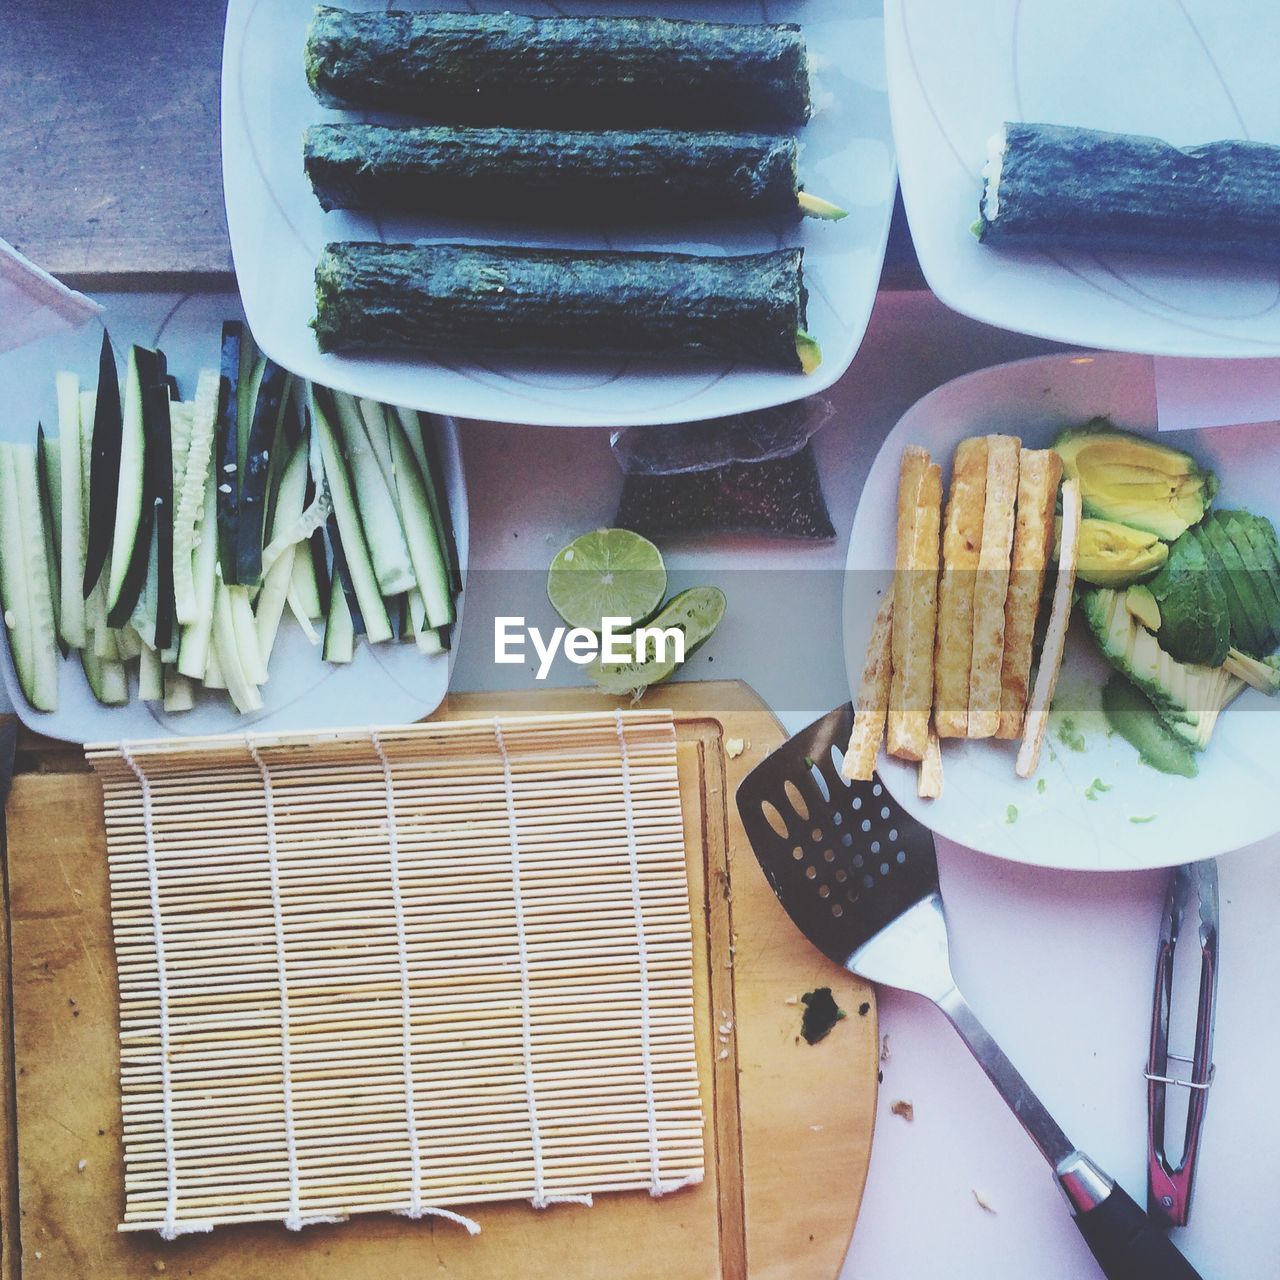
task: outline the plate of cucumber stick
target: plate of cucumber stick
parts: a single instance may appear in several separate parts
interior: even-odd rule
[[[222,118],[224,184],[234,260],[246,314],[261,349],[295,374],[338,390],[441,414],[529,424],[600,426],[695,421],[770,407],[824,390],[847,368],[863,336],[878,283],[897,183],[884,70],[881,0],[787,0],[710,4],[679,0],[618,11],[582,0],[560,5],[482,0],[460,13],[408,1],[345,0],[342,8],[290,0],[230,0],[224,52]]]
[[[1132,0],[1122,5],[1095,0],[1063,5],[1047,0],[999,0],[967,9],[939,0],[886,0],[886,57],[904,201],[921,267],[932,289],[948,306],[987,323],[1079,345],[1179,357],[1276,357],[1280,350],[1280,100],[1273,90],[1273,52],[1280,41],[1280,10],[1268,0]]]
[[[1181,864],[1244,846],[1280,831],[1280,813],[1271,799],[1280,787],[1280,509],[1273,478],[1280,470],[1280,430],[1270,425],[1156,433],[1151,361],[1138,355],[1099,353],[1045,356],[987,369],[948,382],[913,405],[888,435],[863,489],[851,536],[844,608],[844,648],[856,708],[854,736],[844,762],[851,776],[869,776],[872,767],[899,803],[938,833],[969,847],[1024,863],[1080,870],[1124,870]]]
[[[435,710],[448,686],[467,558],[467,508],[456,430],[451,421],[328,388],[291,374],[262,352],[233,295],[139,296],[113,300],[99,324],[0,356],[0,370],[11,393],[0,442],[0,597],[3,601],[3,675],[10,698],[26,726],[42,734],[77,742],[409,722]]]

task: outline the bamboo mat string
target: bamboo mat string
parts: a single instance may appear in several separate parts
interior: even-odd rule
[[[269,882],[274,929],[277,978],[279,990],[281,1035],[280,1053],[284,1127],[288,1172],[289,1209],[284,1221],[289,1230],[297,1231],[308,1224],[341,1222],[343,1216],[325,1215],[303,1215],[300,1208],[301,1192],[293,1101],[289,999],[287,979],[287,957],[276,833],[276,817],[273,788],[270,773],[252,737],[246,735],[245,742],[261,777],[265,810]]]
[[[150,914],[157,973],[158,1024],[161,1085],[161,1113],[166,1181],[164,1220],[159,1233],[165,1240],[174,1240],[180,1234],[212,1231],[213,1222],[177,1224],[178,1181],[173,1114],[172,1069],[170,1059],[170,1042],[171,1036],[169,994],[151,789],[149,779],[134,758],[126,742],[120,745],[121,756],[138,781],[141,792]]]
[[[521,1024],[525,1080],[534,1176],[534,1191],[531,1202],[535,1208],[544,1208],[553,1203],[577,1203],[589,1206],[593,1203],[592,1196],[548,1196],[545,1191],[543,1154],[539,1124],[533,1056],[532,1021],[529,956],[521,887],[520,854],[514,780],[510,757],[502,731],[501,716],[495,716],[493,724],[495,740],[501,759],[511,861],[511,884],[521,991]]]
[[[377,732],[372,730],[369,737],[382,769],[385,790],[390,886],[395,922],[402,1011],[401,1028],[407,1138],[409,1143],[411,1180],[409,1205],[395,1211],[400,1215],[415,1220],[425,1216],[439,1217],[463,1226],[470,1235],[479,1235],[481,1228],[474,1220],[441,1207],[424,1205],[422,1199],[422,1174],[419,1136],[415,1102],[415,1085],[412,1054],[412,1005],[406,922],[401,885],[394,782],[391,766]]]

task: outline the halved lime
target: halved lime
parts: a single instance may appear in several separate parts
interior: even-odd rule
[[[633,626],[648,620],[660,606],[666,589],[666,573],[660,552],[652,542],[627,529],[600,529],[578,537],[555,556],[548,573],[547,590],[551,604],[569,626],[587,628],[599,634],[605,617],[630,619]]]
[[[725,610],[727,597],[716,587],[700,586],[677,593],[647,625],[643,657],[639,662],[607,663],[598,659],[587,666],[587,674],[604,692],[615,695],[638,694],[644,689],[670,677],[680,664],[676,659],[672,637],[659,638],[656,633],[677,630],[683,634],[684,661],[716,630]]]

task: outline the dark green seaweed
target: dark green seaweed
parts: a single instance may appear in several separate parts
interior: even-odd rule
[[[1181,149],[1155,138],[1123,135],[1057,125],[1008,123],[998,189],[998,213],[994,219],[987,218],[987,199],[982,201],[979,237],[984,243],[1007,247],[1062,248],[1149,253],[1168,256],[1236,258],[1267,263],[1280,262],[1280,146],[1234,139]]]
[[[305,53],[306,74],[313,90],[324,104],[405,112],[441,122],[584,128],[664,126],[698,128],[770,128],[804,124],[810,113],[808,59],[800,28],[790,24],[737,24],[640,17],[553,17],[435,12],[352,12],[320,5],[309,28]]]
[[[326,210],[396,208],[424,214],[563,222],[609,219],[630,222],[669,222],[728,216],[798,215],[797,139],[780,135],[657,130],[592,132],[434,126],[396,128],[346,122],[315,126],[307,130],[304,148],[305,167],[319,201]]]
[[[745,363],[801,371],[796,335],[805,326],[807,297],[802,278],[801,248],[730,257],[432,244],[388,245],[367,241],[328,244],[316,270],[317,313],[314,325],[321,351],[381,350],[543,353],[585,355],[684,355],[726,358]]]

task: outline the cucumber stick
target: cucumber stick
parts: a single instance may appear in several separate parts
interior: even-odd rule
[[[63,500],[60,505],[60,628],[63,639],[70,646],[83,649],[86,644],[85,608],[83,586],[85,571],[85,514],[82,496],[82,399],[78,375],[66,371],[57,373],[55,380],[58,411],[59,453],[59,476]]]
[[[267,572],[255,608],[255,625],[262,668],[267,668],[292,580],[299,543],[288,545]],[[304,448],[300,443],[294,450],[282,473],[271,533],[273,541],[288,526],[296,524],[302,513],[307,485],[307,460]],[[302,558],[309,563],[309,555]]]
[[[197,385],[189,441],[180,479],[175,488],[174,547],[174,576],[175,610],[177,621],[185,627],[195,623],[199,616],[195,570],[198,543],[211,542],[216,546],[216,509],[212,519],[207,518],[206,493],[212,486],[211,460],[217,418],[220,378],[215,370],[201,372]]]
[[[82,401],[82,423],[92,423],[92,433],[85,426],[83,442],[90,462],[84,472],[84,499],[86,506],[86,562],[83,589],[86,598],[104,575],[110,554],[116,511],[122,437],[122,412],[119,383],[109,336],[104,332],[99,361],[99,377],[92,412],[86,417]]]
[[[247,676],[242,663],[242,651],[232,593],[236,589],[219,582],[213,621],[214,651],[217,655],[218,667],[235,708],[243,713],[261,709],[262,700],[255,683]],[[253,655],[255,662],[257,657],[255,635]]]
[[[326,623],[322,656],[326,661],[337,664],[351,663],[354,655],[355,634],[353,620],[343,591],[336,584],[330,595],[330,602]]]
[[[192,576],[192,592],[193,620],[183,628],[177,665],[178,673],[195,680],[203,680],[209,663],[213,615],[217,593],[218,577],[217,494],[214,482],[213,458],[211,452],[205,464],[206,470],[200,536],[193,553]]]
[[[56,639],[62,656],[66,657],[70,650],[61,634],[60,613],[61,602],[59,542],[60,538],[60,508],[59,440],[45,438],[42,424],[38,424],[35,454],[37,466],[38,495]]]
[[[132,347],[127,362],[121,413],[121,430],[114,520],[110,546],[110,571],[107,594],[108,613],[114,627],[121,625],[132,609],[133,601],[123,596],[143,522],[149,536],[150,529],[149,512],[144,514],[143,499],[145,480],[145,440],[143,416],[143,392],[139,363],[140,348]]]
[[[145,702],[153,702],[162,701],[164,696],[163,683],[163,669],[160,657],[154,649],[144,645],[140,655],[139,678],[139,698]]]
[[[372,644],[392,639],[392,629],[370,558],[350,482],[334,430],[313,395],[310,407],[313,427],[319,438],[324,471],[352,583],[364,623],[365,633]]]
[[[44,532],[42,528],[34,447],[5,443],[0,446],[0,586],[13,661],[24,694],[35,709],[49,712],[57,709],[57,652]]]
[[[448,557],[453,595],[461,594],[463,585],[454,529],[443,480],[444,471],[439,456],[438,441],[432,420],[423,417],[416,410],[397,407],[394,411],[417,459],[430,503],[438,535]]]
[[[444,548],[438,536],[428,496],[411,446],[399,422],[392,419],[389,432],[394,477],[416,583],[425,605],[428,624],[433,628],[448,625],[455,617],[449,569]]]
[[[163,677],[163,707],[166,712],[172,713],[192,710],[195,704],[195,691],[193,683],[190,679],[166,667]]]
[[[414,572],[396,504],[354,398],[344,393],[334,393],[333,398],[358,505],[359,518],[382,595],[397,595],[414,584]],[[346,529],[341,528],[344,545],[349,541]]]

